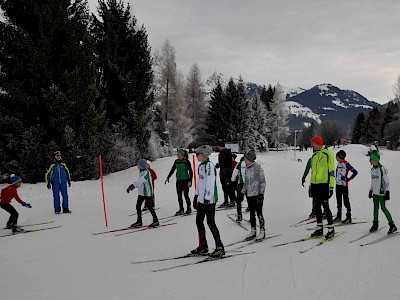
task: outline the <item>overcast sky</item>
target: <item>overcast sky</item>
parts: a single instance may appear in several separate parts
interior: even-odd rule
[[[191,65],[196,62],[199,66],[204,80],[215,71],[234,77],[242,76],[244,80],[260,84],[274,84],[278,82],[283,86],[309,88],[321,83],[330,83],[344,89],[353,89],[371,100],[383,103],[393,98],[393,86],[400,72],[400,0],[394,0],[210,0],[136,0],[130,2],[139,24],[143,24],[147,30],[150,43],[153,49],[159,49],[165,40],[169,39],[176,51],[176,60],[179,70],[186,76]],[[94,11],[97,5],[97,0],[89,0],[90,9]]]

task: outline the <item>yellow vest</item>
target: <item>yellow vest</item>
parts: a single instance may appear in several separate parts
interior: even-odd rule
[[[335,166],[333,153],[324,146],[324,147],[314,153],[311,159],[311,184],[315,184],[328,183],[330,187],[334,187],[335,180],[334,175]]]

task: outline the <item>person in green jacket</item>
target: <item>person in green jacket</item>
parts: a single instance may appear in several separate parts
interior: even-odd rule
[[[328,232],[325,236],[327,239],[333,237],[335,233],[333,225],[333,220],[331,211],[329,207],[329,198],[332,197],[335,184],[335,166],[333,153],[327,149],[324,145],[322,137],[318,136],[314,136],[311,140],[313,148],[315,152],[311,158],[311,191],[315,207],[317,223],[317,230],[311,234],[312,237],[321,236],[323,235],[323,224],[322,222],[323,216],[321,207],[323,207],[325,212],[328,224]]]
[[[179,206],[179,210],[175,214],[176,216],[185,214],[186,215],[191,214],[191,201],[189,197],[189,189],[192,185],[193,171],[189,160],[188,159],[188,155],[186,151],[182,149],[177,149],[177,158],[174,163],[165,181],[165,185],[169,180],[170,178],[176,170],[176,189],[178,197]],[[187,206],[186,212],[184,212],[184,208],[182,194],[184,195]]]

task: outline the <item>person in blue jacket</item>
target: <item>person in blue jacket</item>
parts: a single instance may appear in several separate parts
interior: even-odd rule
[[[50,167],[46,173],[45,179],[46,183],[48,189],[52,188],[53,193],[54,209],[55,213],[58,214],[61,212],[60,199],[60,192],[63,199],[62,203],[63,213],[70,213],[68,200],[67,183],[70,188],[71,184],[71,181],[69,169],[63,161],[61,157],[61,152],[57,150],[54,154],[54,163]]]

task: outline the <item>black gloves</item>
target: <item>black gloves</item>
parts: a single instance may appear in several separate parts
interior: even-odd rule
[[[164,183],[165,184],[169,183],[169,178],[167,178]]]
[[[329,199],[332,197],[333,193],[333,187],[330,187],[329,194]]]
[[[368,196],[370,199],[373,197],[372,190],[370,190]]]
[[[199,195],[195,195],[194,197],[193,204],[193,208],[196,209],[197,209],[198,205],[198,200],[197,202],[198,196]]]
[[[264,199],[264,195],[262,194],[261,194],[257,196],[257,203],[260,204],[262,203]]]
[[[23,205],[23,206],[28,208],[32,208],[31,204],[25,202],[21,204]]]
[[[72,181],[68,180],[68,186],[71,187],[71,182]]]
[[[220,167],[219,163],[216,163],[215,168],[218,169]]]
[[[48,189],[51,189],[51,185],[49,183],[47,186]]]
[[[127,193],[128,193],[133,190],[135,189],[135,187],[132,183],[127,189]]]
[[[188,183],[188,187],[190,188],[192,186],[192,182],[190,180]]]
[[[305,179],[303,176],[302,181],[302,185],[304,188]]]
[[[388,191],[387,190],[384,196],[384,200],[390,200],[390,192]]]

